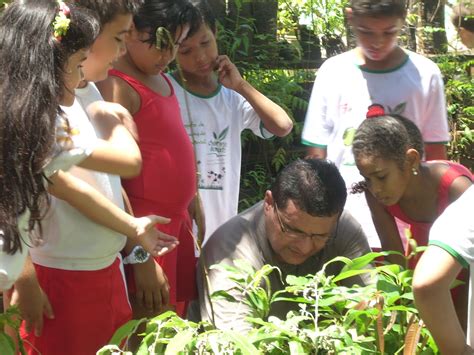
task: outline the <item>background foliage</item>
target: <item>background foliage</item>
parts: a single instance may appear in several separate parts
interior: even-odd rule
[[[271,180],[282,167],[295,158],[304,156],[305,149],[300,143],[301,132],[312,84],[323,57],[335,55],[354,46],[354,41],[343,15],[347,0],[279,0],[274,32],[259,33],[255,24],[259,19],[244,16],[245,4],[253,1],[234,1],[234,12],[226,14],[218,33],[221,52],[228,54],[237,65],[247,80],[259,90],[286,109],[294,121],[295,127],[289,136],[271,141],[262,141],[246,131],[243,137],[243,156],[241,189],[239,210],[243,210],[261,199]],[[439,65],[444,77],[449,121],[453,139],[448,148],[449,158],[464,164],[474,170],[473,150],[474,110],[473,102],[474,82],[469,70],[473,67],[473,57],[466,55],[434,55],[434,53],[445,53],[448,45],[443,27],[436,27],[444,18],[444,7],[429,1],[408,1],[409,6],[406,26],[399,40],[403,46],[427,55]],[[301,26],[302,18],[306,24]]]

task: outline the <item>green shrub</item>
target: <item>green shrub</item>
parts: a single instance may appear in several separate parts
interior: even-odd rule
[[[277,268],[267,265],[256,271],[243,261],[237,261],[238,268],[227,266],[214,266],[224,268],[239,290],[246,295],[244,302],[253,309],[253,316],[246,319],[254,326],[247,335],[235,331],[218,329],[208,322],[194,323],[180,318],[171,311],[149,320],[133,320],[118,330],[110,345],[102,349],[98,354],[130,353],[118,346],[143,322],[148,322],[137,354],[349,354],[412,354],[416,353],[435,354],[438,350],[430,334],[423,324],[414,305],[411,285],[413,272],[397,265],[379,264],[372,268],[367,266],[376,259],[391,253],[369,253],[353,260],[342,257],[336,258],[326,264],[318,273],[304,277],[287,276],[286,281],[286,290],[271,294],[268,275],[273,272],[278,272]],[[346,288],[337,283],[342,280],[361,273],[372,273],[375,282],[369,286]],[[272,302],[292,302],[298,304],[299,311],[290,311],[285,319],[268,316]],[[342,262],[346,265],[338,275],[329,276],[325,274],[325,267],[332,262]],[[225,291],[218,291],[211,297],[223,297],[232,302],[232,296]]]

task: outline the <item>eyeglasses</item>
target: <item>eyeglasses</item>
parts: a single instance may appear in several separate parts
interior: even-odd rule
[[[335,228],[329,236],[323,236],[319,234],[311,234],[296,230],[286,224],[282,221],[278,207],[275,201],[273,206],[282,232],[291,238],[295,240],[299,239],[310,238],[313,242],[315,241],[319,243],[326,243],[330,241],[337,233],[338,226],[339,222],[339,217],[336,223]]]

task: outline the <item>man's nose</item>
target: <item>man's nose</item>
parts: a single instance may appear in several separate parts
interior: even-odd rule
[[[315,248],[315,244],[312,238],[310,237],[301,237],[303,238],[299,238],[296,247],[299,253],[303,254],[304,255],[309,255],[313,253]]]

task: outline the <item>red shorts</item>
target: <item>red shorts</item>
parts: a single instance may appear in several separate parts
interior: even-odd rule
[[[21,335],[25,342],[25,347],[28,354],[59,355],[93,355],[103,346],[107,344],[116,330],[122,325],[131,319],[131,311],[127,296],[123,278],[120,268],[120,260],[117,258],[112,265],[104,269],[92,271],[75,271],[56,269],[35,265],[39,283],[47,295],[52,306],[55,318],[51,320],[45,318],[43,330],[41,337],[35,337],[33,333],[27,334],[22,324]]]

